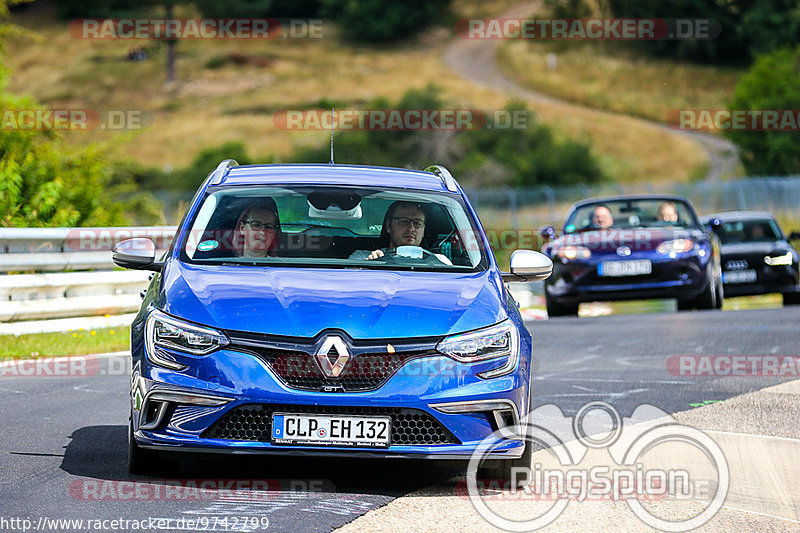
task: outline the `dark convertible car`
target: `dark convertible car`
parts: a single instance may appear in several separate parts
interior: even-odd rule
[[[576,315],[580,302],[657,298],[677,298],[679,310],[700,309],[717,309],[722,306],[723,290],[721,275],[719,241],[709,228],[701,224],[691,204],[682,197],[663,195],[648,196],[626,196],[591,199],[574,204],[567,215],[562,235],[558,236],[552,227],[544,228],[543,235],[548,242],[541,249],[554,263],[553,275],[545,282],[546,305],[549,316]]]
[[[730,296],[740,296],[773,293],[782,293],[784,305],[800,305],[800,289],[798,285],[798,253],[791,245],[789,240],[800,239],[800,233],[793,231],[788,239],[770,212],[740,211],[708,215],[705,219],[720,239],[723,271],[722,275],[725,293]]]

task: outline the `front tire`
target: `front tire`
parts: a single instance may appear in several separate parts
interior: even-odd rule
[[[783,307],[789,306],[800,305],[800,293],[785,293],[782,295],[783,303]]]
[[[577,316],[579,304],[571,305],[563,305],[555,301],[549,294],[545,287],[545,293],[546,309],[549,317],[566,316]]]
[[[127,469],[130,474],[139,475],[159,475],[173,472],[179,469],[176,461],[163,459],[158,452],[142,448],[137,444],[133,434],[132,419],[128,429],[128,446]]]
[[[716,278],[709,267],[706,277],[706,285],[704,291],[695,299],[686,301],[678,300],[678,310],[683,311],[694,309],[703,310],[720,309],[721,303],[717,304],[717,295],[718,291]]]

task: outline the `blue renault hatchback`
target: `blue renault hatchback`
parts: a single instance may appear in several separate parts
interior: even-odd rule
[[[481,225],[463,190],[445,168],[433,165],[424,171],[344,165],[240,165],[227,159],[209,175],[194,198],[168,252],[158,260],[151,240],[139,238],[120,242],[112,253],[117,266],[155,271],[131,330],[132,357],[129,468],[132,473],[156,472],[178,452],[248,453],[467,460],[484,437],[497,435],[488,471],[507,476],[511,467],[530,460],[530,449],[513,429],[530,410],[532,341],[505,282],[546,279],[553,262],[538,252],[518,250],[511,255],[510,272],[500,272]]]

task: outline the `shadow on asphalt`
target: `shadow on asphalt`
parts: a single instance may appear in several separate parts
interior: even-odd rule
[[[294,457],[263,455],[184,454],[179,471],[171,471],[150,478],[154,480],[174,479],[277,480],[284,491],[295,482],[299,490],[306,491],[308,486],[317,486],[328,492],[384,495],[396,497],[429,485],[441,483],[463,473],[464,469],[457,464],[442,461],[323,458],[319,457]],[[147,476],[135,476],[128,473],[126,464],[128,440],[126,425],[113,426],[90,426],[78,429],[72,434],[60,468],[73,475],[104,480],[148,480]]]

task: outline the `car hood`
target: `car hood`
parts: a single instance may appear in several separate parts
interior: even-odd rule
[[[593,252],[616,252],[617,248],[625,246],[634,251],[654,251],[658,245],[665,241],[682,238],[690,238],[696,240],[708,239],[702,231],[695,229],[665,228],[638,228],[636,229],[624,229],[590,230],[563,235],[553,240],[545,246],[547,251],[558,247],[568,245],[583,246],[588,248]]]
[[[723,244],[720,249],[723,256],[730,256],[767,255],[784,254],[792,248],[785,241],[776,241],[774,242],[759,242],[741,243]]]
[[[504,289],[499,274],[490,270],[481,273],[405,272],[374,270],[238,267],[232,266],[199,266],[170,261],[165,268],[158,305],[166,313],[198,323],[222,329],[298,337],[313,337],[327,328],[342,329],[354,339],[366,339],[441,336],[488,326],[508,318],[504,303]]]

